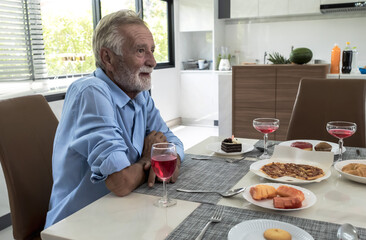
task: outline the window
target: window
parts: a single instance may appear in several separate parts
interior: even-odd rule
[[[99,20],[103,16],[119,9],[130,9],[139,12],[153,33],[156,46],[155,57],[158,63],[157,68],[174,67],[173,24],[173,0],[91,0],[0,0],[0,81],[29,80],[60,78],[88,74],[95,69],[94,58],[92,48],[92,38],[93,28]]]

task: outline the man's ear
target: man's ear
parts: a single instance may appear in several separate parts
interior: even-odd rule
[[[114,68],[113,64],[115,56],[113,52],[109,49],[104,47],[102,47],[100,51],[100,57],[102,62],[104,66],[106,71],[109,71],[114,72]]]

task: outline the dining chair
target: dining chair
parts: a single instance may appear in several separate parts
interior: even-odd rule
[[[12,221],[13,235],[15,239],[40,239],[40,233],[43,229],[48,209],[50,195],[53,182],[52,177],[52,160],[53,142],[58,122],[46,100],[42,95],[33,95],[29,96],[19,97],[0,101],[0,160],[4,174],[7,187]]]
[[[344,139],[344,145],[354,147],[366,147],[365,127],[366,125],[365,109],[366,97],[366,80],[358,79],[311,79],[303,78],[300,82],[289,125],[287,135],[287,140],[304,139],[312,139],[335,142],[339,141],[327,132],[326,127],[327,122],[332,121],[347,121],[357,123],[357,130],[355,134],[348,138]]]

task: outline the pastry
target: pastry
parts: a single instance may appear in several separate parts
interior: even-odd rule
[[[332,146],[329,144],[325,142],[320,142],[316,145],[315,145],[314,149],[316,150],[314,151],[325,151],[330,152],[332,150]]]
[[[295,188],[284,185],[282,185],[278,187],[277,190],[276,189],[278,195],[282,197],[297,197],[302,202],[305,198],[304,193],[302,191]]]
[[[294,142],[289,146],[299,148],[303,150],[312,151],[313,147],[313,145],[311,143],[303,141],[298,141]]]
[[[227,138],[222,141],[221,146],[221,150],[227,153],[236,152],[241,152],[242,150],[242,144],[236,139],[232,137],[233,138]]]
[[[298,208],[302,207],[302,201],[297,197],[274,197],[273,200],[273,204],[275,208],[284,209],[291,209]]]
[[[273,198],[277,196],[276,190],[273,186],[265,185],[260,185],[262,184],[251,187],[250,192],[251,195],[254,200],[260,200]]]
[[[346,165],[342,168],[342,170],[343,172],[357,176],[364,177],[366,177],[366,164],[355,163],[351,163]]]
[[[313,166],[304,164],[286,163],[272,162],[261,167],[261,171],[263,172],[272,178],[277,178],[285,176],[288,176],[304,180],[313,180],[321,177],[325,175],[324,171],[320,168]]]
[[[282,229],[274,228],[270,229],[268,229],[263,233],[263,237],[267,240],[291,240],[292,238],[291,234],[288,232]]]

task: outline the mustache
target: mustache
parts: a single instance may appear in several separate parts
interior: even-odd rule
[[[139,70],[140,74],[141,72],[146,73],[152,73],[153,69],[153,68],[145,66],[142,66]]]

